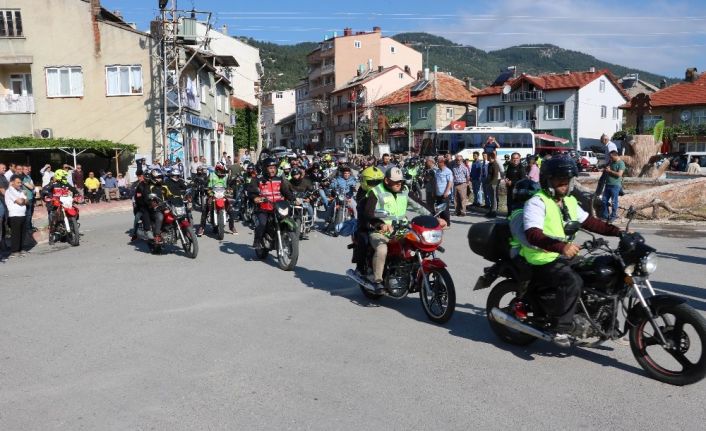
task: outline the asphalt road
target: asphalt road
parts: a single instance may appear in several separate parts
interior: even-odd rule
[[[387,299],[371,304],[343,274],[351,263],[346,239],[315,235],[303,244],[299,265],[293,273],[277,270],[272,259],[254,262],[249,229],[220,242],[210,237],[201,237],[199,257],[194,261],[179,254],[149,255],[143,245],[128,245],[129,213],[84,217],[82,242],[79,248],[40,245],[27,257],[0,264],[0,430],[76,430],[313,429],[317,430],[502,429],[662,429],[701,430],[706,422],[706,381],[689,387],[672,387],[647,378],[626,346],[610,343],[601,348],[563,350],[540,341],[523,350],[500,343],[490,331],[483,312],[487,291],[472,292],[470,288],[485,262],[469,252],[465,237],[470,216],[453,225],[445,237],[446,259],[457,288],[457,311],[445,327],[428,323],[417,295],[398,301]],[[686,296],[703,313],[706,309],[703,269],[706,262],[705,228],[642,228],[649,242],[662,252],[661,266],[654,278],[656,287]]]

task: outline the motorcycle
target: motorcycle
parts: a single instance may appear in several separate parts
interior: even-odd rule
[[[706,376],[706,356],[704,350],[706,339],[706,320],[682,299],[673,295],[656,293],[648,277],[657,269],[656,250],[646,244],[643,235],[629,232],[629,226],[636,213],[631,207],[628,211],[629,222],[615,250],[605,240],[586,232],[592,237],[581,246],[585,253],[568,261],[584,282],[584,287],[579,298],[574,323],[575,329],[568,334],[571,345],[594,345],[628,336],[632,352],[640,366],[653,378],[672,385],[684,385],[696,383]],[[538,339],[556,341],[550,330],[553,320],[544,312],[542,286],[532,280],[530,267],[525,261],[509,258],[509,228],[506,221],[477,223],[469,229],[468,240],[473,252],[494,263],[478,280],[473,290],[487,288],[498,278],[505,278],[493,287],[488,296],[486,307],[488,321],[493,332],[503,341],[517,345],[528,345]],[[578,231],[579,225],[568,226],[565,231]],[[621,327],[619,320],[622,312],[626,319]],[[693,352],[693,345],[698,345],[701,352]]]
[[[304,204],[306,199],[311,206],[313,200],[304,193],[297,193],[294,201],[292,205],[292,216],[299,227],[299,239],[306,239],[313,228],[315,223],[315,211],[313,219],[309,214]]]
[[[225,232],[225,223],[226,217],[230,212],[230,200],[226,195],[226,189],[223,187],[214,187],[213,190],[212,201],[210,215],[210,219],[219,240],[223,240]]]
[[[383,277],[384,292],[378,294],[371,283],[365,278],[350,268],[345,274],[358,284],[362,292],[367,298],[376,300],[384,296],[401,300],[411,293],[419,292],[423,310],[429,319],[436,323],[446,323],[451,317],[455,308],[456,297],[454,284],[443,260],[436,257],[435,251],[444,251],[442,246],[443,230],[435,216],[417,216],[407,224],[393,223],[393,232],[390,239]],[[373,249],[368,252],[368,268],[372,268]],[[376,211],[376,217],[381,218],[387,217],[386,213]],[[436,208],[439,214],[445,207],[445,203]]]
[[[241,221],[245,224],[252,225],[254,221],[253,216],[255,207],[251,199],[248,198],[247,191],[243,179],[239,178],[236,183],[231,206],[232,210],[232,217]]]
[[[163,245],[174,245],[180,243],[186,256],[193,259],[197,257],[199,248],[195,231],[188,215],[186,204],[183,198],[179,197],[173,197],[166,201],[159,202],[155,195],[151,195],[150,198],[152,200],[155,211],[161,211],[163,215],[163,221],[160,235],[162,239],[162,243],[156,243],[151,232],[146,232],[143,227],[141,220],[138,224],[137,237],[146,241],[151,252],[155,254],[160,254],[162,250]]]
[[[409,191],[409,196],[418,201],[422,199],[423,193],[422,195],[423,186],[421,177],[419,174],[419,168],[413,165],[411,166],[405,166],[403,173],[404,177],[405,183]]]
[[[288,201],[279,201],[274,204],[274,211],[268,213],[268,218],[266,223],[266,227],[260,247],[256,249],[256,254],[259,259],[265,259],[270,250],[276,250],[278,263],[279,268],[285,271],[289,271],[293,270],[297,263],[299,252],[299,227],[292,217],[292,208]]]
[[[79,209],[74,203],[74,197],[70,195],[62,196],[55,196],[51,198],[51,203],[54,208],[54,231],[50,236],[48,241],[52,244],[56,242],[66,240],[72,246],[78,246],[80,241],[79,225]]]
[[[348,220],[355,218],[353,210],[350,205],[352,197],[348,195],[339,193],[335,190],[331,190],[331,200],[329,201],[329,205],[333,205],[331,219],[329,224],[326,229],[327,232],[331,232],[332,236],[337,237],[338,233],[335,227]],[[353,191],[350,192],[352,195]]]

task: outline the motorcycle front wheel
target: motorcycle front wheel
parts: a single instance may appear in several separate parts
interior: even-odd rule
[[[293,270],[297,263],[299,251],[299,236],[298,231],[281,231],[282,244],[282,248],[278,253],[278,264],[279,268],[285,271],[289,271]]]
[[[225,211],[223,210],[218,210],[217,213],[217,221],[216,225],[217,229],[217,236],[218,240],[223,240],[225,231],[225,224],[224,215]]]
[[[425,313],[432,322],[439,323],[446,323],[451,317],[455,309],[455,304],[456,300],[454,283],[449,273],[444,267],[440,269],[433,269],[426,273],[430,289],[423,284],[420,289],[420,298]]]
[[[197,238],[193,227],[189,227],[182,230],[183,237],[182,244],[182,248],[187,257],[194,259],[197,257],[199,251]]]
[[[504,280],[496,285],[489,294],[486,305],[487,318],[492,331],[502,340],[510,344],[522,346],[528,345],[536,341],[536,338],[511,329],[495,321],[491,314],[492,308],[497,308],[511,315],[514,315],[514,304],[519,292],[519,286],[514,281],[508,280]]]
[[[71,231],[67,232],[68,237],[68,241],[71,246],[78,246],[80,241],[80,236],[78,223],[75,218],[71,218],[69,221],[70,226],[70,230]]]
[[[659,381],[673,385],[681,386],[695,383],[703,379],[706,375],[706,321],[697,311],[687,304],[662,307],[654,317],[656,322],[667,341],[671,342],[673,348],[665,349],[660,343],[659,337],[646,316],[642,317],[629,331],[629,338],[632,351],[639,364],[652,377]]]

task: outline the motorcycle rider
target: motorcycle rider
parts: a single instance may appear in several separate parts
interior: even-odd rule
[[[198,236],[202,236],[203,235],[208,217],[213,205],[213,189],[217,187],[227,188],[228,181],[227,178],[227,170],[225,166],[219,162],[215,166],[214,172],[210,176],[206,188],[206,192],[207,198],[201,214],[201,219]],[[230,232],[233,232],[232,227]]]
[[[274,211],[274,203],[284,200],[293,200],[294,197],[290,189],[286,184],[281,177],[277,176],[278,165],[276,160],[270,157],[262,160],[263,174],[248,184],[248,193],[250,197],[257,206],[255,213],[256,223],[253,247],[257,250],[262,247],[262,239],[265,232],[269,214]]]
[[[367,272],[367,255],[369,243],[367,228],[362,223],[365,212],[365,207],[367,203],[367,196],[371,189],[382,183],[384,179],[384,173],[375,166],[370,166],[361,171],[361,176],[360,187],[356,195],[357,208],[357,212],[361,217],[353,236],[354,248],[353,257],[353,261],[356,265],[356,271],[360,276],[365,276]]]
[[[357,218],[357,213],[356,202],[354,198],[355,191],[358,186],[357,180],[352,176],[350,167],[344,165],[341,169],[339,175],[331,182],[331,189],[336,192],[340,196],[345,196],[348,207],[352,209],[353,213],[353,218]],[[332,205],[329,209],[327,216],[329,220],[333,218],[333,210],[336,206]]]
[[[396,167],[391,167],[385,172],[383,182],[372,188],[367,195],[364,211],[359,222],[370,231],[369,238],[370,243],[374,250],[373,261],[373,273],[369,280],[374,284],[376,293],[384,289],[382,284],[384,267],[387,254],[387,245],[390,240],[390,234],[394,231],[393,222],[399,222],[404,224],[407,222],[406,215],[408,208],[412,211],[422,215],[431,214],[428,210],[418,203],[408,197],[408,191],[404,184],[404,177],[401,170]],[[387,212],[383,218],[378,218],[375,214],[376,210]],[[439,220],[440,224],[445,225],[443,221]]]
[[[543,163],[540,174],[540,182],[541,190],[525,203],[523,213],[524,230],[529,246],[522,244],[520,253],[532,267],[532,277],[541,287],[539,293],[540,299],[548,314],[556,319],[555,329],[557,333],[554,340],[559,344],[566,344],[570,342],[568,333],[573,330],[576,305],[584,283],[579,275],[570,267],[569,260],[578,254],[580,247],[572,242],[576,228],[572,224],[579,223],[582,228],[598,234],[610,236],[619,236],[620,232],[619,228],[591,216],[580,207],[576,198],[570,195],[577,175],[577,169],[574,161],[565,157],[553,157]]]
[[[303,175],[303,170],[298,167],[293,167],[291,171],[291,179],[288,186],[292,193],[295,194],[295,199],[301,199],[303,208],[305,208],[308,214],[309,218],[313,222],[315,214],[312,206],[310,202],[310,197],[314,190],[312,182]],[[296,195],[302,195],[297,197]]]
[[[54,242],[55,220],[55,216],[57,208],[52,204],[52,197],[58,197],[67,196],[70,191],[74,197],[79,196],[78,190],[68,183],[68,173],[62,169],[58,169],[54,173],[52,181],[41,190],[41,197],[43,198],[48,214],[49,238],[50,244]]]
[[[158,209],[158,203],[167,199],[172,196],[168,188],[164,184],[163,172],[160,169],[156,168],[150,171],[149,176],[149,184],[146,193],[142,195],[143,203],[148,210],[149,217],[152,224],[152,229],[155,243],[159,245],[162,241],[161,236],[161,231],[163,220],[163,212]],[[146,229],[148,227],[142,226]]]
[[[324,189],[324,183],[326,179],[325,175],[321,169],[318,162],[313,162],[311,168],[307,171],[307,176],[312,183],[318,184],[318,192],[320,197],[320,201],[324,208],[324,211],[328,211],[328,199],[326,191]]]

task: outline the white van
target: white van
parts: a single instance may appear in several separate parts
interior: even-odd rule
[[[701,174],[706,174],[706,152],[689,152],[681,156],[685,159],[683,163],[683,171],[687,171],[688,165],[692,162],[694,158],[699,158],[699,164],[701,168]]]
[[[593,166],[597,166],[598,164],[598,159],[596,155],[591,151],[578,151],[580,159],[581,158],[586,158],[590,165]]]

